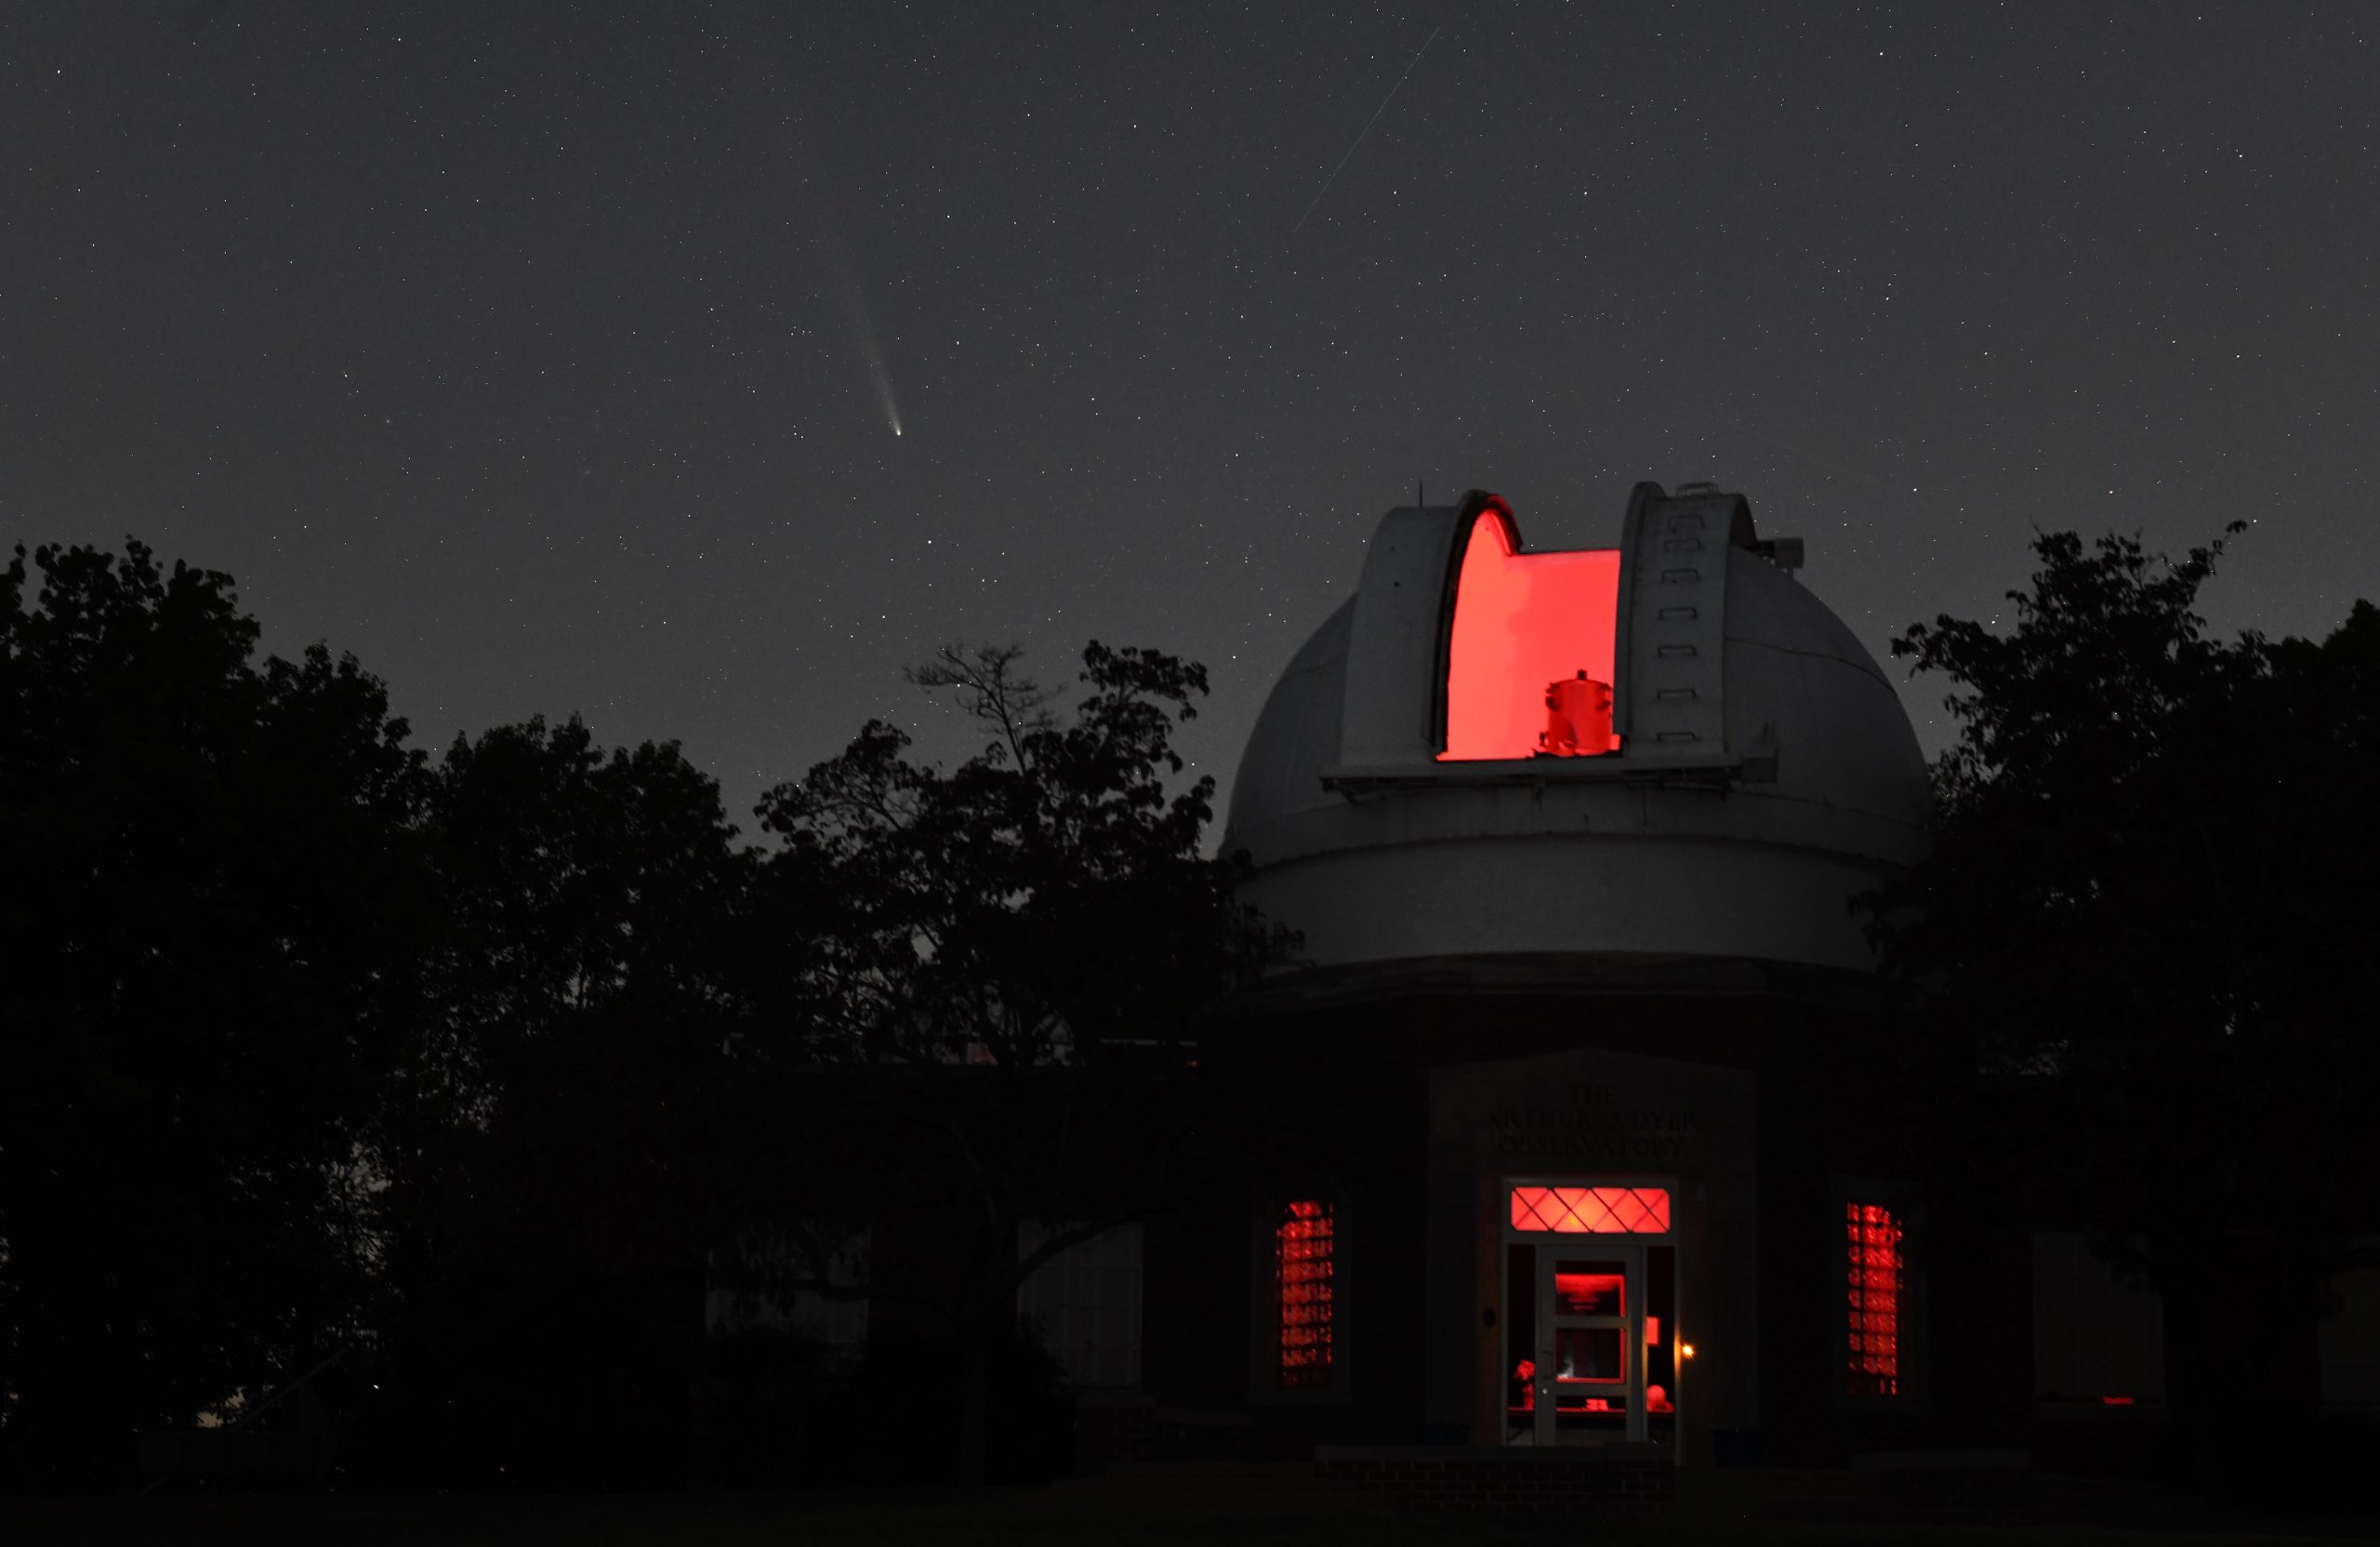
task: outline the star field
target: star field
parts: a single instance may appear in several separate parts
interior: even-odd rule
[[[0,539],[147,542],[231,574],[282,654],[324,638],[383,675],[423,741],[576,709],[608,743],[673,736],[722,781],[734,814],[882,714],[954,751],[958,731],[900,683],[897,667],[945,639],[1021,640],[1053,677],[1091,636],[1205,660],[1216,691],[1188,746],[1225,781],[1271,678],[1354,583],[1372,522],[1414,490],[1501,492],[1536,546],[1607,546],[1633,481],[1710,479],[1748,493],[1764,533],[1808,540],[1808,583],[1877,651],[1906,623],[1941,612],[1993,616],[2035,527],[2136,528],[2175,550],[2252,520],[2205,602],[2218,627],[2320,633],[2380,584],[2366,448],[2380,393],[2373,12],[2343,7],[985,6],[331,6],[216,3],[19,6],[0,16]],[[1947,734],[1934,685],[1906,694],[1930,750]]]

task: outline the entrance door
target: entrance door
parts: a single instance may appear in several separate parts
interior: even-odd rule
[[[1592,1445],[1623,1440],[1654,1443],[1674,1450],[1678,1435],[1679,1379],[1694,1351],[1679,1340],[1679,1252],[1672,1228],[1672,1187],[1633,1182],[1604,1184],[1514,1181],[1508,1183],[1501,1344],[1504,1443],[1525,1445]]]
[[[1644,1316],[1645,1261],[1643,1247],[1596,1242],[1546,1243],[1538,1246],[1535,1444],[1576,1445],[1646,1439]]]

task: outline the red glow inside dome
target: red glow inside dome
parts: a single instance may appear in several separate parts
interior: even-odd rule
[[[1617,549],[1521,554],[1510,516],[1492,506],[1473,525],[1458,576],[1448,652],[1446,740],[1440,760],[1523,759],[1536,755],[1548,722],[1548,684],[1585,677],[1598,683],[1613,682],[1620,554]]]

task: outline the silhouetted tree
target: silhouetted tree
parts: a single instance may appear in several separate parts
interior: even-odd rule
[[[2043,1161],[2077,1220],[2156,1284],[2165,1299],[2170,1392],[2179,1415],[2210,1435],[2240,1428],[2217,1414],[2310,1414],[2316,1373],[2313,1330],[2320,1277],[2348,1241],[2374,1225],[2370,1112],[2380,1097],[2372,1024],[2380,974],[2367,939],[2379,834],[2370,793],[2380,768],[2380,615],[2362,602],[2327,641],[2211,639],[2192,608],[2224,546],[2194,549],[2177,564],[2148,555],[2135,537],[2039,536],[2039,569],[2005,632],[1952,617],[1909,628],[1894,654],[1950,679],[1961,739],[1936,764],[1940,827],[1932,858],[1869,902],[1892,969],[1925,991],[1923,1028],[1946,1050],[1942,1071],[2017,1098],[1978,1108],[2030,1125],[1975,1137]]]
[[[417,951],[430,911],[416,829],[430,778],[377,680],[317,644],[297,661],[255,659],[258,626],[239,611],[230,576],[177,564],[166,574],[142,544],[123,553],[43,547],[32,555],[40,590],[29,602],[26,550],[17,548],[0,602],[0,1439],[23,1483],[86,1486],[129,1463],[135,1429],[185,1425],[238,1394],[252,1397],[353,1334],[370,1291],[381,1089],[416,1027]]]
[[[428,826],[445,925],[425,969],[437,1017],[408,1072],[397,1130],[408,1140],[392,1191],[391,1307],[380,1431],[390,1444],[432,1434],[453,1480],[517,1486],[646,1487],[681,1481],[687,1387],[699,1350],[712,1131],[707,1083],[730,1023],[729,946],[754,858],[734,846],[715,780],[688,764],[674,743],[604,752],[576,718],[552,730],[541,719],[456,741],[435,772]]]
[[[1149,652],[1090,649],[1086,696],[1062,720],[1003,651],[948,651],[915,680],[957,694],[993,734],[984,753],[950,772],[917,766],[884,725],[762,806],[780,853],[738,850],[713,783],[668,743],[603,753],[581,722],[509,726],[458,742],[432,767],[352,657],[263,661],[226,575],[158,564],[137,542],[123,555],[47,548],[10,564],[0,629],[0,1445],[18,1481],[89,1485],[123,1469],[134,1433],[258,1398],[343,1350],[359,1355],[316,1383],[347,1422],[351,1478],[414,1485],[654,1485],[676,1480],[708,1275],[763,1289],[898,1295],[887,1281],[832,1284],[774,1248],[916,1203],[922,1164],[962,1244],[957,1280],[924,1286],[964,1353],[967,1470],[982,1474],[985,1371],[1019,1281],[1055,1251],[1196,1188],[1197,1130],[1212,1113],[1181,1079],[1216,1006],[1280,945],[1232,900],[1233,866],[1199,853],[1211,783],[1172,794],[1171,724],[1206,688],[1200,669]],[[1019,1224],[1064,1226],[1020,1262]]]
[[[1083,654],[1084,695],[1066,715],[1017,666],[1016,649],[948,647],[910,676],[921,688],[952,692],[988,735],[981,752],[949,771],[910,761],[906,736],[871,722],[845,752],[763,799],[762,826],[781,838],[763,913],[787,921],[779,972],[760,998],[788,1012],[754,1024],[745,1057],[757,1066],[817,1065],[798,1121],[780,1123],[781,1154],[738,1172],[764,1189],[744,1205],[757,1227],[738,1276],[758,1287],[925,1301],[945,1316],[959,1357],[960,1472],[983,1478],[989,1355],[1010,1332],[1018,1285],[1057,1252],[1196,1194],[1210,1179],[1218,1102],[1188,1071],[1219,1007],[1280,951],[1284,941],[1234,900],[1237,865],[1201,853],[1213,781],[1168,787],[1183,768],[1170,737],[1207,689],[1203,668],[1152,651],[1093,645]],[[880,1261],[865,1281],[834,1278],[826,1269],[846,1231],[890,1218],[936,1222],[953,1268],[906,1279]],[[1020,1254],[1019,1227],[1031,1223],[1051,1232]],[[875,1071],[864,1078],[835,1078],[846,1064]]]

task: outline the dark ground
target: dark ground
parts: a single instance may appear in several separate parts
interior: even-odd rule
[[[1236,1547],[1348,1540],[1381,1547],[1440,1543],[1507,1546],[1519,1538],[1580,1535],[1579,1526],[1395,1515],[1367,1501],[1320,1490],[1296,1469],[1182,1469],[969,1496],[956,1491],[534,1497],[200,1496],[0,1501],[0,1541],[17,1547],[53,1542],[213,1544],[352,1543],[362,1547],[511,1547],[546,1542],[607,1547],[741,1547],[747,1543],[798,1542],[807,1547],[991,1542],[1229,1543]],[[2115,1547],[2119,1544],[2361,1541],[2380,1540],[2380,1522],[2316,1521],[2219,1512],[2139,1489],[2082,1488],[2039,1501],[2030,1525],[1916,1525],[1893,1520],[1842,1474],[1689,1474],[1668,1521],[1651,1527],[1593,1526],[1595,1540],[1761,1544],[2020,1541]]]

